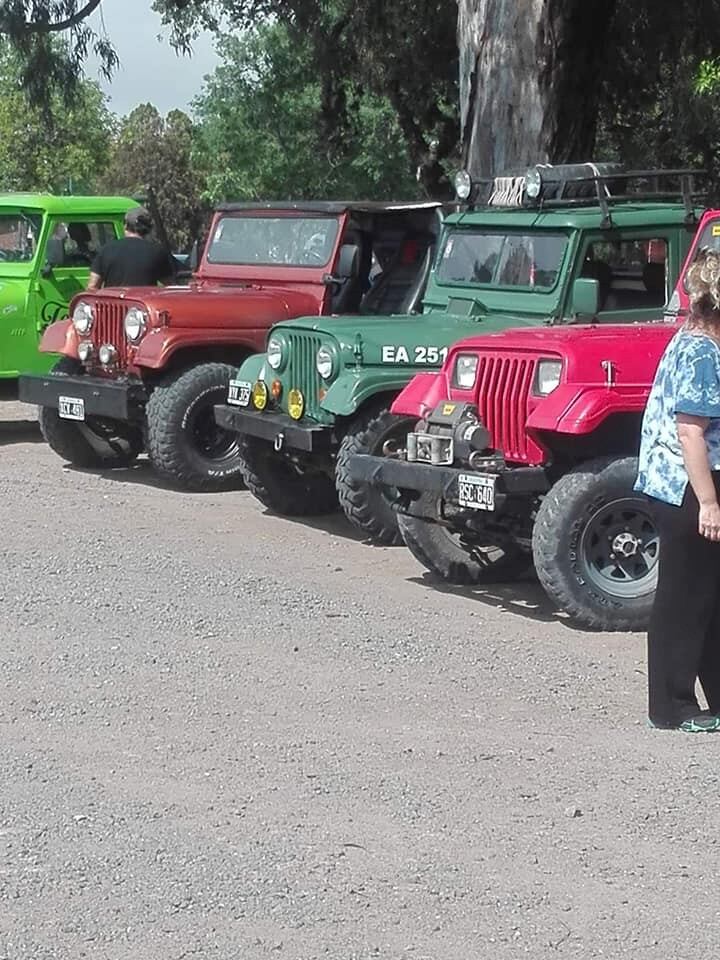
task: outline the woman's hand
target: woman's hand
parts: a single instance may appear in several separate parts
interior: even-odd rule
[[[710,503],[700,504],[698,529],[700,534],[704,537],[712,541],[720,541],[720,505],[715,501]]]
[[[710,467],[704,432],[709,424],[709,419],[683,414],[677,414],[678,434],[683,452],[684,462],[692,488],[700,505],[698,521],[698,528],[700,535],[714,542],[720,541],[720,507],[717,501],[717,495]]]

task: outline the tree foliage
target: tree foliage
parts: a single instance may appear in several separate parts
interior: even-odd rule
[[[239,38],[227,38],[218,45],[222,63],[206,82],[205,90],[194,106],[198,121],[196,155],[209,199],[344,197],[385,198],[414,196],[417,192],[408,151],[394,111],[387,99],[360,90],[349,81],[342,89],[344,115],[342,136],[332,136],[322,118],[324,89],[315,69],[310,44],[279,24],[261,26]]]
[[[375,96],[378,109],[389,103],[413,167],[423,158],[432,139],[438,141],[437,156],[457,161],[461,139],[468,160],[485,173],[504,162],[587,159],[591,154],[615,157],[633,165],[696,163],[716,165],[720,75],[720,2],[699,0],[688,7],[673,0],[524,0],[523,4],[480,0],[155,0],[178,46],[187,48],[199,27],[249,29],[261,21],[281,25],[299,51],[300,91],[294,104],[284,104],[288,126],[305,150],[312,138],[300,121],[298,102],[312,103],[320,152],[337,158],[357,150],[359,116]],[[30,95],[38,97],[50,87],[68,91],[88,50],[95,49],[109,71],[115,62],[110,39],[90,30],[86,16],[103,0],[0,0],[0,29],[21,56]],[[238,167],[227,148],[212,191],[224,189],[223,183],[237,184]],[[261,152],[269,135],[265,116],[258,117],[256,147]],[[458,45],[460,52],[464,125],[458,125]],[[235,89],[247,89],[248,78],[231,77]],[[218,125],[208,141],[223,148]],[[60,31],[68,42],[62,49],[51,42]],[[260,85],[269,97],[271,84],[266,76]],[[222,110],[206,103],[202,108],[219,116]]]
[[[204,206],[200,194],[200,179],[192,158],[194,129],[190,118],[181,111],[171,111],[165,119],[151,103],[136,107],[124,120],[113,142],[111,159],[108,168],[98,183],[98,189],[103,192],[142,197],[152,190],[171,245],[174,250],[186,249],[198,234],[204,215]]]
[[[251,29],[261,20],[283,23],[295,43],[308,50],[321,91],[319,118],[326,138],[338,146],[353,133],[351,109],[357,97],[367,92],[387,98],[394,110],[414,164],[424,155],[430,139],[439,138],[442,155],[447,155],[457,142],[457,93],[456,0],[324,0],[181,0],[157,0],[156,6],[163,11],[178,45],[187,45],[199,25],[216,30],[221,22],[231,23],[236,31]]]
[[[72,102],[67,104],[59,92],[53,92],[42,107],[31,101],[23,84],[21,63],[16,53],[3,44],[0,48],[0,190],[48,190],[56,192],[92,190],[96,177],[107,165],[114,120],[107,108],[104,96],[96,83],[85,80],[78,83]]]

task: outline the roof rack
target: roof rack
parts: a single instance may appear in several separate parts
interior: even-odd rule
[[[705,192],[695,190],[695,178],[707,176],[707,171],[688,169],[660,169],[625,171],[620,165],[609,163],[584,163],[560,165],[538,164],[523,173],[472,181],[465,171],[461,171],[455,179],[459,200],[474,204],[543,209],[597,205],[602,213],[602,228],[612,227],[612,206],[642,200],[660,202],[682,202],[686,212],[686,223],[696,222],[695,202],[705,197]]]

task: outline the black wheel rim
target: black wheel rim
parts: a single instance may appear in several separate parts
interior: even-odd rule
[[[222,463],[233,459],[238,454],[238,442],[235,434],[222,428],[216,423],[214,415],[214,402],[202,405],[196,410],[188,427],[194,447],[203,458],[214,463]]]
[[[606,594],[622,600],[636,599],[654,592],[657,581],[657,566],[659,554],[659,535],[650,511],[640,500],[629,497],[615,500],[605,504],[596,511],[585,526],[579,546],[579,556],[586,579]]]

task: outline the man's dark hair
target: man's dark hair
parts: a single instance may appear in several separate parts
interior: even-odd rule
[[[132,209],[125,214],[125,225],[126,229],[143,237],[148,235],[152,231],[153,225],[152,218],[149,212],[143,207],[138,207]]]

